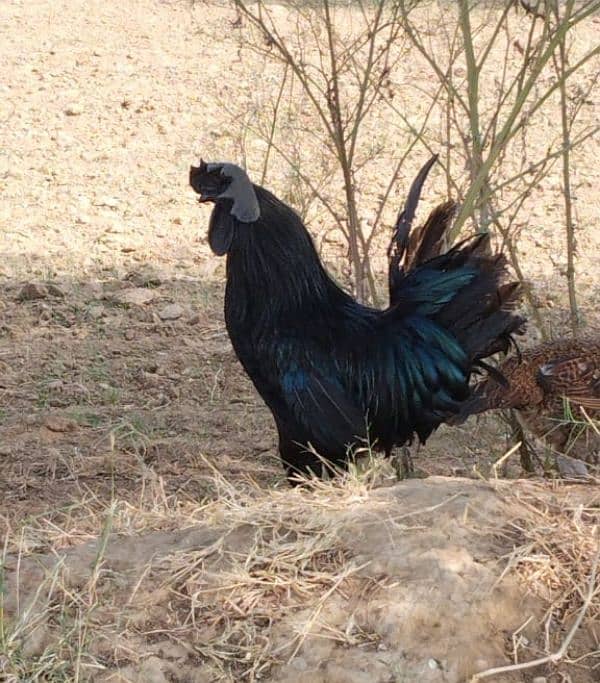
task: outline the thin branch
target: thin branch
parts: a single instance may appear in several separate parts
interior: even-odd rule
[[[267,142],[268,144],[263,163],[263,168],[261,176],[260,185],[264,185],[268,170],[270,154],[272,148],[277,125],[280,105],[287,80],[289,64],[285,63],[283,75],[276,99],[273,109],[273,113]]]

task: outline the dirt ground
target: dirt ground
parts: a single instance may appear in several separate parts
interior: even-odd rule
[[[522,483],[522,498],[480,482],[510,445],[501,422],[489,416],[453,429],[441,429],[414,460],[424,479],[398,483],[386,465],[374,475],[379,488],[360,478],[291,494],[281,474],[272,420],[236,361],[222,320],[223,262],[210,254],[205,239],[208,211],[199,207],[187,185],[187,167],[199,157],[239,159],[238,138],[222,125],[232,117],[221,109],[224,95],[240,111],[251,105],[253,81],[260,64],[239,53],[233,11],[218,6],[153,0],[13,0],[0,4],[0,186],[3,194],[0,209],[0,509],[5,541],[0,666],[6,681],[235,681],[461,681],[486,668],[512,662],[516,651],[531,660],[548,649],[537,637],[556,615],[546,607],[557,596],[529,591],[524,571],[500,580],[505,561],[520,543],[537,544],[524,521],[538,503],[544,515],[566,508],[578,534],[591,542],[599,502],[594,487]],[[541,189],[532,215],[541,233],[525,236],[520,246],[537,296],[556,331],[566,320],[561,237],[553,227],[559,219],[558,180]],[[586,245],[578,255],[579,291],[586,321],[600,324],[598,165],[594,146],[578,151],[578,216]],[[575,648],[583,660],[540,670],[548,681],[597,681],[600,629],[591,618]],[[261,145],[248,140],[249,163],[258,167]],[[272,88],[276,76],[261,69],[261,87]],[[333,248],[326,256],[336,273],[342,256]],[[533,680],[529,673],[492,678],[499,681]],[[573,598],[558,601],[567,625]],[[586,116],[598,120],[600,105],[596,98]],[[556,569],[553,552],[545,547],[544,563]],[[385,157],[372,170],[373,178],[388,167]],[[505,474],[519,476],[518,464],[511,461]],[[317,216],[312,228],[318,234],[324,219]],[[511,635],[523,625],[522,641]]]

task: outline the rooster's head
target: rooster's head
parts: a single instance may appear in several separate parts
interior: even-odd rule
[[[222,162],[206,163],[201,160],[198,167],[190,166],[189,182],[194,191],[200,195],[199,199],[200,203],[209,202],[217,203],[221,200],[228,200],[231,207],[230,213],[241,222],[248,223],[257,221],[260,216],[260,209],[254,188],[246,172],[241,168],[231,163]]]

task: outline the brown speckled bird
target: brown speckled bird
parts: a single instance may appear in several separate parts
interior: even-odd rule
[[[600,435],[596,430],[600,421],[600,330],[576,339],[563,339],[539,345],[503,362],[498,369],[508,383],[502,383],[496,378],[490,377],[477,386],[465,412],[472,414],[497,409],[515,409],[522,421],[536,436],[545,440],[554,450],[594,465],[600,465]],[[590,420],[596,424],[596,429],[590,424]]]

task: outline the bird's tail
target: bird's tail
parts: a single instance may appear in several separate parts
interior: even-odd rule
[[[513,335],[523,331],[525,319],[514,313],[520,294],[519,282],[510,281],[506,258],[501,254],[490,254],[489,235],[485,234],[463,241],[441,256],[426,263],[423,267],[433,267],[442,272],[460,272],[466,270],[472,274],[470,281],[458,289],[452,298],[443,306],[435,317],[436,321],[453,332],[475,365],[491,371],[484,359],[498,352],[507,353],[511,345],[515,345]]]
[[[456,214],[457,203],[450,200],[434,208],[425,223],[413,230],[412,226],[423,185],[432,167],[438,158],[435,154],[421,169],[411,185],[405,205],[398,215],[388,250],[389,265],[388,278],[390,305],[395,303],[404,275],[426,261],[438,256],[446,247],[446,234]]]
[[[498,352],[506,353],[513,342],[513,335],[522,331],[525,320],[514,312],[519,296],[519,283],[510,280],[506,258],[501,254],[492,254],[488,234],[479,234],[465,240],[448,249],[446,243],[446,235],[456,211],[455,202],[447,202],[434,209],[425,224],[412,232],[411,228],[422,186],[437,157],[433,157],[421,170],[412,185],[404,208],[399,215],[388,252],[390,258],[389,273],[390,306],[399,310],[400,314],[415,314],[429,318],[454,335],[466,353],[474,372],[485,370],[501,383],[504,378],[484,360]],[[483,397],[473,395],[471,407],[474,413],[486,410]]]

